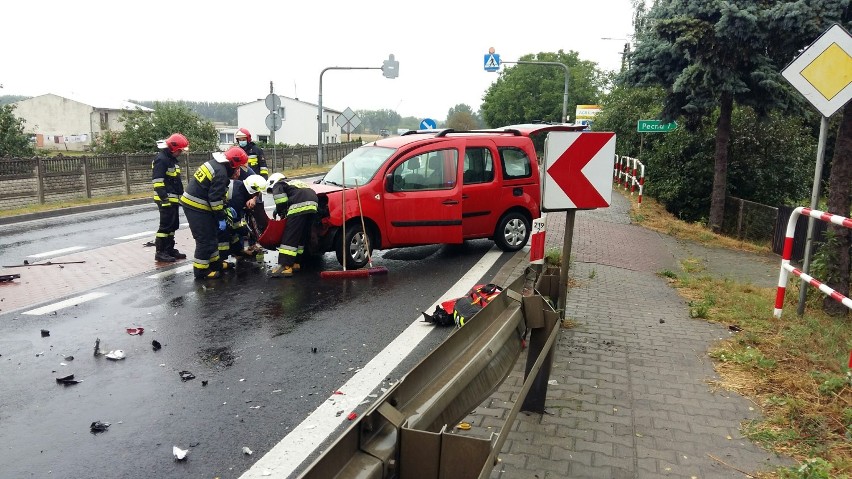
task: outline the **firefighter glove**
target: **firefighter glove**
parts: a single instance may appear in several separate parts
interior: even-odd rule
[[[228,218],[234,220],[237,216],[236,210],[232,207],[228,207],[225,211]]]
[[[225,231],[227,224],[226,220],[222,219],[224,220],[219,220],[218,225],[219,232],[220,231]]]

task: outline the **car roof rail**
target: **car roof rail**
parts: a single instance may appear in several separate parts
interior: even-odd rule
[[[417,130],[409,130],[399,136],[404,136],[416,134],[436,133],[437,131],[436,137],[442,137],[449,133],[456,131],[448,128],[446,129],[439,129]]]
[[[519,130],[510,128],[504,128],[502,129],[492,129],[472,130],[469,132],[474,133],[485,133],[504,134],[509,133],[515,136],[522,136],[522,134]]]

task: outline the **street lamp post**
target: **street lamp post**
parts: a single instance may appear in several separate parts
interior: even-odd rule
[[[318,139],[317,154],[318,164],[322,164],[322,146],[323,142],[322,119],[323,115],[322,98],[322,78],[325,72],[329,70],[370,70],[377,69],[382,70],[385,77],[390,78],[397,78],[399,69],[399,62],[394,59],[394,55],[390,54],[388,60],[384,60],[382,67],[328,67],[322,70],[319,77],[318,113],[317,117],[318,123]]]
[[[627,65],[627,56],[630,52],[630,44],[629,40],[625,38],[621,38],[601,37],[602,40],[606,40],[623,41],[625,42],[623,49],[621,53],[622,59],[622,69],[621,67],[622,73],[626,69]]]
[[[527,64],[540,65],[559,66],[563,68],[565,75],[563,99],[562,118],[562,123],[567,123],[567,108],[568,96],[569,74],[569,70],[566,64],[558,62],[530,61],[521,61],[513,62],[503,61],[502,64]]]

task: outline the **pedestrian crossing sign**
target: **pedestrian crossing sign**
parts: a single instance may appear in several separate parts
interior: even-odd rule
[[[484,56],[484,67],[485,71],[490,72],[497,72],[500,67],[500,54],[490,53]]]

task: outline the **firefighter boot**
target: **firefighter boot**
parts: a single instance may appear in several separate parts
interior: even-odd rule
[[[292,277],[293,275],[293,267],[291,266],[279,265],[272,269],[270,276],[271,278]]]
[[[171,238],[166,239],[167,243],[167,247],[166,250],[170,256],[174,257],[177,260],[186,259],[187,255],[178,251],[175,247],[175,241],[173,237],[169,237]]]
[[[160,262],[175,262],[176,260],[174,256],[170,255],[167,251],[165,244],[166,238],[157,237],[155,240],[155,245],[156,249],[155,256],[155,261]]]

